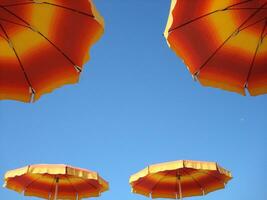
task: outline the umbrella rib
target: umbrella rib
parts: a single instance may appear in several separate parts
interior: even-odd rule
[[[263,41],[265,36],[264,33],[266,29],[267,25],[267,19],[266,19],[261,33],[256,49],[253,57],[249,71],[246,79],[245,86],[246,88],[248,85],[248,84],[251,74],[252,71],[254,66],[256,57],[261,44],[262,44]]]
[[[57,4],[51,3],[44,1],[37,2],[33,0],[29,2],[25,2],[12,4],[1,5],[1,6],[6,7],[10,7],[23,5],[32,4],[44,4],[57,7],[67,10],[78,13],[79,14],[84,15],[91,18],[95,19],[95,16],[91,14],[89,14],[85,12],[75,9],[65,6]]]
[[[25,78],[30,88],[32,93],[34,94],[35,93],[31,83],[24,67],[16,50],[12,43],[11,39],[9,38],[8,34],[2,24],[0,22],[0,27],[5,35],[6,36],[6,40],[11,47],[19,63],[20,67],[23,72]]]
[[[203,193],[204,194],[205,194],[205,190],[203,186],[202,187],[202,183],[201,185],[200,182],[195,178],[191,175],[190,176],[190,172],[189,174],[184,168],[183,171],[194,180],[201,189]]]
[[[175,187],[176,193],[175,191],[176,195],[176,199],[178,199],[178,195],[177,195],[179,192],[179,199],[181,199],[182,195],[181,179],[181,176],[179,174],[179,170],[183,170],[181,169],[177,169],[176,172],[176,183]]]
[[[19,26],[23,26],[23,27],[31,29],[32,28],[28,26],[23,24],[19,23],[9,20],[8,19],[0,18],[0,20],[6,22],[14,24]]]
[[[231,8],[228,10],[255,10],[260,8],[258,7],[248,7],[244,8]],[[262,10],[266,10],[267,8],[261,8]]]
[[[54,185],[56,184],[56,179],[54,177],[49,191],[49,196],[51,196],[53,192]],[[50,198],[48,199],[50,200]]]
[[[239,34],[240,31],[242,27],[243,26],[252,18],[264,7],[267,5],[267,2],[265,3],[261,6],[261,8],[260,8],[254,12],[249,16],[247,17],[245,21],[242,21],[244,22],[240,24],[238,28],[233,31],[216,50],[212,53],[204,63],[199,67],[194,74],[194,76],[200,75],[199,74],[201,69],[202,70],[207,64],[217,53],[233,36]]]
[[[80,67],[79,67],[74,63],[70,57],[69,57],[58,47],[49,39],[43,34],[39,31],[35,29],[25,20],[17,15],[13,12],[6,8],[2,6],[0,6],[1,7],[9,13],[17,18],[26,24],[28,25],[23,27],[27,27],[34,32],[38,33],[40,35],[46,40],[59,52],[71,63],[78,72],[81,72],[82,71]]]
[[[221,11],[229,11],[232,7],[243,4],[247,3],[253,0],[244,0],[246,1],[242,1],[238,3],[233,4],[223,9],[215,10],[211,12],[205,14],[190,20],[184,23],[173,28],[168,31],[170,33],[180,28],[196,21],[208,16]]]

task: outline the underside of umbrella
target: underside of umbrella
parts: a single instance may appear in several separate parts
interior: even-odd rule
[[[267,93],[267,0],[222,0],[218,1],[206,0],[185,1],[181,0],[172,0],[171,10],[165,33],[165,36],[170,46],[182,59],[195,79],[205,86],[209,86],[239,93],[245,96],[246,90],[252,95],[258,95]]]
[[[178,161],[170,162],[151,165],[135,174],[131,176],[130,181],[131,186],[134,193],[140,194],[148,197],[155,198],[166,198],[181,199],[184,197],[198,196],[205,195],[211,192],[216,190],[223,189],[227,183],[232,177],[231,173],[221,167],[217,163],[211,162],[194,161],[184,160],[180,160]]]
[[[0,99],[9,99],[22,101],[26,102],[35,101],[40,98],[40,96],[66,84],[77,83],[84,64],[89,59],[88,52],[90,47],[100,38],[103,33],[104,22],[102,18],[98,13],[91,0],[68,1],[64,0],[48,0],[44,1],[34,0],[0,0]]]

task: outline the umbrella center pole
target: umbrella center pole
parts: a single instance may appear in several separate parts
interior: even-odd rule
[[[182,193],[181,180],[181,176],[177,173],[178,184],[179,190],[179,199],[182,200]]]
[[[55,187],[55,193],[54,200],[57,200],[58,193],[58,189],[59,179],[57,176],[55,179],[56,184]]]

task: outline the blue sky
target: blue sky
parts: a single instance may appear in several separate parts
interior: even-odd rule
[[[267,174],[265,170],[267,166],[266,148],[267,150],[267,96],[249,97],[244,97],[237,94],[216,89],[203,87],[192,79],[191,75],[178,57],[168,47],[162,34],[164,30],[168,15],[170,2],[165,0],[137,0],[133,1],[127,0],[94,0],[95,4],[105,19],[106,25],[105,35],[91,50],[91,60],[87,63],[81,76],[80,83],[75,85],[66,86],[42,97],[39,101],[33,104],[28,104],[12,101],[0,101],[0,172],[1,176],[8,170],[30,164],[43,163],[63,163],[98,171],[104,178],[110,182],[110,190],[102,195],[99,200],[113,200],[117,199],[132,200],[146,200],[143,196],[132,194],[128,182],[129,176],[150,164],[167,161],[186,159],[216,161],[224,167],[232,171],[234,178],[228,185],[226,189],[211,193],[204,197],[195,197],[191,199],[221,200],[230,199],[256,199],[263,200],[267,197],[266,184]],[[1,199],[13,200],[18,199],[36,199],[29,197],[25,197],[1,187],[0,192]]]

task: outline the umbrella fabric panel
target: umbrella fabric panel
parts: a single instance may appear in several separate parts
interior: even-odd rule
[[[1,99],[9,98],[28,102],[34,92],[34,100],[38,100],[42,94],[51,92],[54,89],[66,84],[70,84],[78,82],[80,72],[85,62],[89,60],[88,49],[102,36],[104,23],[102,18],[96,10],[91,1],[84,0],[82,1],[44,1],[44,3],[37,3],[33,1],[25,2],[18,1],[14,2],[1,1],[0,23],[2,27],[0,30],[0,43],[6,43],[2,51],[9,52],[9,59],[14,63],[14,67],[18,72],[14,73],[16,77],[11,77],[13,72],[10,68],[9,63],[1,63],[1,70],[7,74],[12,74],[8,76],[3,76],[1,87],[6,88],[6,90],[2,90],[0,95]],[[20,73],[22,74],[21,81],[14,83]],[[16,94],[16,84],[18,88],[23,87],[18,91],[19,95]]]
[[[247,88],[252,95],[263,94],[266,87],[265,80],[258,80],[258,86],[253,84],[252,77],[255,69],[260,63],[254,62],[254,54],[258,55],[261,49],[262,54],[266,54],[267,48],[264,46],[266,21],[267,11],[267,2],[263,1],[212,1],[208,0],[200,1],[179,1],[173,0],[172,3],[170,15],[165,33],[168,43],[173,50],[182,58],[194,77],[199,80],[202,85],[215,87],[239,93],[245,96],[245,88]],[[266,67],[260,70],[266,75]],[[253,92],[253,86],[257,90],[262,92]],[[263,64],[267,65],[266,59]],[[262,42],[258,42],[261,37]]]

